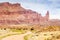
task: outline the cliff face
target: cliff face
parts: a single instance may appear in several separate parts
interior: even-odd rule
[[[16,24],[27,23],[34,24],[38,24],[42,22],[47,22],[49,19],[49,12],[47,10],[46,16],[42,17],[41,14],[38,13],[34,11],[30,10],[24,9],[19,3],[13,4],[6,2],[2,3],[0,3],[0,24]]]

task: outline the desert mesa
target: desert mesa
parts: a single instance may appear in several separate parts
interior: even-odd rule
[[[46,22],[49,21],[49,11],[47,11],[45,16],[43,17],[41,14],[31,10],[30,9],[26,9],[21,6],[21,4],[17,3],[11,4],[13,3],[6,2],[2,2],[4,3],[0,3],[0,24],[19,24],[23,23],[32,24],[38,24],[42,22]]]

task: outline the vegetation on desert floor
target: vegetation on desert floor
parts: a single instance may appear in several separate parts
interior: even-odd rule
[[[6,27],[3,28],[3,26],[0,28],[0,40],[2,39],[9,36],[13,36],[13,35],[21,35],[21,34],[25,34],[28,31],[32,32],[31,34],[28,34],[24,36],[24,38],[25,40],[41,40],[42,39],[42,40],[57,40],[57,39],[60,39],[60,27],[59,26],[46,26],[46,27],[43,27],[39,25],[28,25],[28,26],[23,26],[23,27],[18,26],[17,28],[16,26],[11,26],[10,28],[6,26]],[[7,27],[7,28],[6,27]]]
[[[3,38],[8,37],[6,36],[18,35],[22,34],[26,32],[26,30],[21,30],[23,29],[19,30],[21,29],[10,29],[0,28],[0,40]]]
[[[33,34],[34,33],[26,35],[24,38],[26,40],[60,40],[60,31],[53,31],[49,32],[42,32],[38,34],[35,33]]]

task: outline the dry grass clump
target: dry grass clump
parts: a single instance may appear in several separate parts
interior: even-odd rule
[[[44,26],[43,24],[43,26],[36,24],[38,25],[29,25],[25,24],[27,25],[0,25],[0,28],[4,28],[4,29],[8,28],[13,29],[18,29],[29,30],[39,30],[40,32],[47,31],[60,31],[60,26]]]

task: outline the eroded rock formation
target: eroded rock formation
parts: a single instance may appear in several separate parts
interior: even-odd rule
[[[49,19],[49,11],[47,11],[46,16],[42,17],[44,16],[40,16],[42,15],[36,12],[31,10],[25,9],[18,3],[14,4],[12,4],[8,2],[3,2],[5,3],[0,3],[0,25],[3,24],[19,24],[24,23],[37,24],[43,22],[47,22]]]

